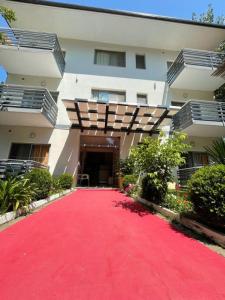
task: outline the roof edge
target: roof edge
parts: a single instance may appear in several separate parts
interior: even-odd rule
[[[221,29],[225,29],[225,25],[217,24],[213,24],[200,22],[189,20],[173,18],[174,17],[168,17],[155,15],[145,14],[146,13],[132,12],[119,10],[100,8],[75,4],[73,4],[58,2],[51,1],[37,0],[10,0],[8,1],[30,4],[40,5],[54,7],[72,9],[87,11],[102,13],[118,15],[132,17],[148,19],[168,22],[185,24],[190,25],[208,27]]]

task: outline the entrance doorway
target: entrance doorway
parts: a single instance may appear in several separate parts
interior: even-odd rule
[[[85,136],[81,136],[80,157],[80,169],[79,173],[80,182],[78,182],[79,185],[86,186],[88,185],[93,187],[100,186],[107,186],[105,187],[117,186],[118,179],[117,177],[119,161],[119,138],[113,138]],[[82,177],[85,180],[81,180]]]

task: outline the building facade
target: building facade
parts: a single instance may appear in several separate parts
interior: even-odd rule
[[[0,161],[5,166],[7,160],[10,164],[21,161],[48,166],[51,173],[57,175],[65,172],[73,174],[76,179],[78,174],[88,175],[90,185],[115,185],[118,160],[127,156],[131,147],[140,142],[144,136],[157,135],[160,129],[169,132],[173,129],[186,131],[193,150],[188,154],[187,163],[180,176],[186,176],[196,167],[209,163],[203,147],[210,145],[214,139],[225,134],[224,122],[225,110],[224,104],[214,100],[214,91],[224,84],[224,79],[214,74],[223,61],[223,56],[215,50],[225,38],[225,27],[150,15],[101,9],[44,1],[9,1],[1,0],[0,4],[15,11],[17,19],[12,28],[0,28],[3,36],[0,47],[0,62],[8,73],[7,81],[0,86]]]

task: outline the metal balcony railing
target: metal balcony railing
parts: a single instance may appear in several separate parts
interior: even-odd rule
[[[182,185],[186,185],[188,180],[189,180],[192,175],[199,169],[203,167],[204,166],[199,166],[197,167],[192,167],[188,168],[178,169],[177,174],[178,179],[180,184]]]
[[[223,63],[225,58],[225,54],[220,53],[218,52],[208,51],[189,49],[183,49],[179,54],[178,56],[167,72],[167,81],[169,85],[173,85],[172,84],[185,67],[186,65],[210,68],[213,70],[218,67]]]
[[[0,42],[1,45],[9,46],[13,46],[18,48],[29,48],[34,49],[47,50],[53,52],[53,53],[61,74],[64,72],[65,67],[65,63],[63,51],[62,51],[56,34],[49,33],[35,32],[29,31],[10,28],[0,28],[1,41]]]
[[[189,100],[173,117],[173,126],[174,130],[182,130],[193,124],[193,121],[204,121],[207,125],[207,122],[213,125],[214,124],[215,126],[217,122],[219,126],[220,125],[225,126],[225,103],[223,102],[209,101],[193,100]]]
[[[34,168],[48,168],[48,166],[32,160],[28,160],[8,159],[0,159],[0,179],[4,179],[7,176],[15,176],[22,175]]]
[[[46,117],[51,123],[54,126],[56,121],[58,110],[57,105],[48,90],[44,88],[32,87],[26,86],[10,85],[2,84],[0,87],[0,111],[6,111],[10,108],[29,109],[41,110]]]

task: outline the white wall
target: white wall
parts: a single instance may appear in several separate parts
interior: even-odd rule
[[[66,50],[66,68],[62,80],[51,78],[37,77],[9,74],[8,79],[8,83],[12,83],[25,85],[45,86],[50,90],[56,90],[60,91],[58,103],[59,111],[57,125],[70,125],[68,117],[61,99],[67,99],[72,100],[76,98],[91,99],[91,89],[103,89],[125,91],[127,102],[136,102],[137,93],[147,94],[149,104],[154,105],[169,105],[172,100],[186,100],[193,99],[212,100],[213,96],[212,92],[193,91],[169,89],[166,81],[167,65],[167,61],[173,61],[177,56],[178,52],[131,47],[89,42],[77,40],[60,40],[62,48]],[[105,66],[94,64],[94,53],[95,49],[122,51],[126,51],[126,67]],[[135,54],[145,54],[146,62],[146,69],[136,69]]]

